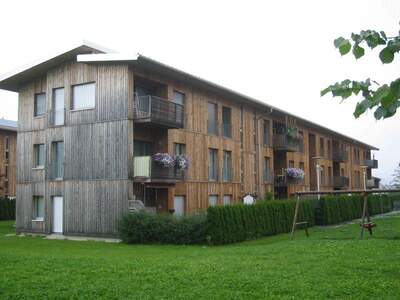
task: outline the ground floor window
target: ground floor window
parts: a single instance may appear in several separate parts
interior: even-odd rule
[[[210,195],[209,198],[209,206],[216,206],[218,202],[218,196],[216,195]]]
[[[223,199],[223,203],[224,205],[228,205],[231,204],[232,200],[232,196],[230,195],[224,195]]]
[[[34,196],[33,199],[33,219],[39,221],[43,221],[44,219],[44,197],[42,196]]]

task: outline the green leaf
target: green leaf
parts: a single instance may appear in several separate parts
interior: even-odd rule
[[[365,113],[365,111],[371,107],[371,101],[367,99],[364,99],[364,100],[358,103],[357,102],[356,108],[353,114],[355,118],[357,118],[364,113]]]
[[[375,110],[374,115],[374,117],[378,120],[384,118],[386,116],[387,112],[385,108],[381,106],[380,106]]]
[[[380,31],[381,36],[386,42],[387,38],[386,33],[384,31]]]
[[[337,48],[339,48],[343,41],[344,41],[346,40],[342,37],[340,37],[334,40],[334,46]]]
[[[353,51],[352,52],[356,59],[358,59],[363,56],[365,52],[364,48],[360,47],[358,44],[354,44],[353,49]]]
[[[351,49],[351,43],[347,40],[346,40],[342,42],[339,48],[339,51],[342,56],[348,53]]]
[[[394,54],[392,50],[388,47],[386,47],[380,52],[379,56],[383,64],[391,63],[392,62],[394,58]]]
[[[331,87],[328,87],[326,88],[320,92],[321,97],[322,97],[331,91]]]
[[[373,100],[372,98],[374,104],[379,104],[382,100],[382,98],[386,97],[390,93],[390,89],[388,85],[386,84],[377,89],[373,94]]]

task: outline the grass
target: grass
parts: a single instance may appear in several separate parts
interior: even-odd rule
[[[5,236],[13,231],[12,222],[0,222],[0,299],[40,299],[53,298],[86,299],[100,298],[107,299],[201,298],[205,299],[228,298],[294,298],[387,299],[398,299],[400,292],[400,215],[385,219],[377,219],[376,234],[362,241],[358,240],[360,225],[354,224],[336,228],[314,228],[310,230],[311,236],[307,239],[302,231],[296,232],[296,240],[290,241],[287,234],[226,246],[217,247],[195,246],[149,246],[54,240],[47,240],[40,237]]]

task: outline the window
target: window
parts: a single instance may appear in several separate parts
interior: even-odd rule
[[[222,110],[223,131],[223,136],[226,137],[230,138],[232,137],[232,133],[231,114],[231,108],[227,107],[223,107]]]
[[[53,117],[52,124],[55,125],[64,125],[64,97],[64,88],[56,88],[58,89],[53,89],[53,97],[52,110],[53,108],[52,115],[52,119]]]
[[[34,167],[39,168],[44,167],[45,161],[45,153],[44,144],[35,144],[34,147]]]
[[[271,181],[271,172],[270,159],[269,157],[265,157],[264,160],[264,182],[270,183]]]
[[[217,125],[217,104],[211,103],[209,101],[208,106],[208,133],[211,134],[217,135],[218,134]]]
[[[9,149],[9,136],[5,136],[5,151],[8,151]]]
[[[35,94],[34,105],[34,115],[35,117],[39,116],[43,116],[45,113],[45,107],[46,95],[45,93]]]
[[[328,158],[331,158],[332,157],[331,148],[331,141],[329,140],[328,139],[327,144]]]
[[[263,129],[263,144],[266,146],[270,146],[270,121],[268,120],[264,120]]]
[[[212,181],[217,181],[218,179],[218,150],[216,149],[209,149],[209,180]]]
[[[175,103],[183,106],[185,102],[185,94],[177,91],[174,91],[173,96],[173,102]]]
[[[53,178],[58,179],[59,179],[63,178],[64,172],[64,143],[62,142],[53,142],[52,145],[52,164]]]
[[[34,196],[33,199],[33,219],[39,221],[43,221],[44,219],[44,197],[40,196]]]
[[[299,152],[304,152],[304,135],[303,131],[298,131],[299,141],[300,139],[299,148]]]
[[[185,144],[180,143],[176,143],[174,144],[175,150],[175,155],[185,155],[186,151],[185,146]]]
[[[153,145],[151,142],[136,140],[134,140],[134,156],[151,156],[153,153]]]
[[[328,184],[331,185],[333,184],[332,179],[332,169],[329,165],[328,170]]]
[[[293,160],[289,160],[289,168],[294,168],[294,161]]]
[[[8,165],[5,165],[5,178],[8,179]]]
[[[324,140],[321,136],[320,141],[320,156],[323,157],[325,156],[324,145]]]
[[[299,164],[299,168],[304,171],[305,169],[305,167],[304,162],[300,162]]]
[[[218,196],[216,195],[209,195],[209,206],[216,206],[218,203]]]
[[[72,86],[72,110],[76,110],[94,108],[95,106],[95,83],[86,83],[88,84],[83,84]]]
[[[232,181],[232,152],[230,151],[223,151],[223,179],[225,182],[230,181]]]
[[[230,195],[224,195],[223,198],[223,205],[227,205],[231,204],[231,202],[232,196]]]

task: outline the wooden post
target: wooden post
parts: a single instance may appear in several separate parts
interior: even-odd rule
[[[298,195],[297,194],[296,203],[293,222],[292,226],[291,237],[292,239],[294,236],[294,234],[296,226],[298,213],[299,207],[300,196]]]
[[[367,212],[367,193],[364,192],[363,195],[363,209],[362,213],[361,230],[360,239],[363,239],[364,233],[364,229],[365,219]],[[368,218],[369,220],[369,217]]]

